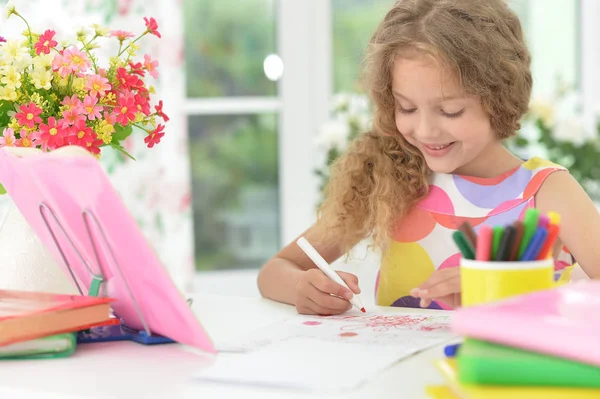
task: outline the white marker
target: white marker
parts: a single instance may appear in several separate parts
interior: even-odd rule
[[[327,262],[304,237],[300,237],[297,241],[298,245],[303,251],[325,275],[337,283],[348,289],[351,293],[352,291],[339,275],[333,270]],[[367,313],[358,295],[353,294],[352,298],[348,301],[363,313]]]

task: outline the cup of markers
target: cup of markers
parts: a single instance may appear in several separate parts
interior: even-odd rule
[[[555,211],[544,215],[534,208],[528,208],[523,218],[507,226],[495,226],[481,225],[477,233],[468,222],[463,223],[453,235],[453,239],[462,254],[461,267],[461,306],[470,306],[491,302],[513,296],[554,287],[554,263],[552,255],[552,249],[557,240],[560,224],[560,217]]]

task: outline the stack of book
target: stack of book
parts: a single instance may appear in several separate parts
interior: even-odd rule
[[[432,398],[491,399],[499,398],[508,399],[545,399],[564,398],[575,399],[600,398],[600,345],[598,345],[600,333],[600,281],[581,281],[552,289],[524,295],[492,303],[459,309],[452,318],[452,330],[465,338],[455,354],[436,361],[436,366],[446,380],[446,386],[428,386],[427,391]]]
[[[76,350],[76,333],[97,326],[115,323],[115,318],[111,316],[110,304],[113,300],[109,298],[5,290],[0,290],[0,359],[62,357],[70,355]]]

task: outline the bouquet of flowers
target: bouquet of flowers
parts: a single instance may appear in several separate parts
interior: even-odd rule
[[[75,42],[59,41],[54,31],[33,32],[26,20],[9,1],[5,9],[7,18],[12,16],[22,19],[26,27],[23,33],[24,38],[8,39],[0,37],[0,146],[35,147],[47,152],[68,145],[81,146],[100,158],[102,148],[109,146],[132,158],[124,148],[123,141],[132,133],[134,126],[146,133],[144,141],[150,149],[164,137],[164,126],[159,120],[166,122],[170,119],[164,114],[162,100],[151,109],[151,95],[155,90],[144,81],[147,76],[158,77],[157,62],[145,54],[142,61],[136,58],[139,47],[136,42],[148,34],[161,38],[155,18],[144,18],[146,28],[139,36],[123,30],[111,31],[99,25],[92,25],[93,33],[89,34],[85,29],[79,31]],[[97,39],[101,37],[117,41],[119,47],[116,55],[111,57],[107,67],[103,68],[94,52],[99,46]]]

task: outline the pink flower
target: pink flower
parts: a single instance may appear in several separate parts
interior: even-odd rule
[[[165,134],[163,130],[165,125],[159,124],[155,130],[151,132],[150,131],[148,135],[144,140],[144,141],[147,145],[148,148],[153,148],[154,145],[159,143],[161,139],[164,135]]]
[[[77,48],[72,47],[65,50],[63,54],[64,62],[67,62],[73,72],[86,72],[89,67],[91,66],[91,62],[87,56],[84,52],[77,49]]]
[[[159,74],[156,68],[158,67],[159,63],[157,60],[152,60],[150,56],[150,55],[147,54],[143,56],[145,60],[144,65],[145,68],[152,77],[157,78],[158,78]]]
[[[15,117],[20,125],[29,127],[30,128],[34,128],[36,124],[42,122],[42,120],[39,116],[43,111],[33,102],[27,105],[22,105],[20,108],[20,112],[15,115]]]
[[[13,129],[9,128],[5,128],[3,132],[2,138],[1,136],[0,139],[0,147],[10,147],[15,146],[16,142],[15,134]]]
[[[16,140],[16,145],[20,147],[26,147],[28,148],[35,147],[39,144],[38,141],[39,141],[37,135],[35,132],[28,135],[26,131],[25,130],[21,130],[20,135],[20,139]]]
[[[77,109],[82,107],[82,103],[81,101],[76,94],[74,94],[70,97],[67,96],[63,99],[62,104],[66,106],[68,110],[73,109],[73,108]]]
[[[59,125],[54,117],[50,117],[47,124],[40,124],[40,128],[39,138],[48,148],[53,149],[59,148],[65,144],[65,135],[66,131]]]
[[[104,111],[103,115],[106,122],[111,125],[115,125],[117,117],[115,112],[112,112]]]
[[[51,49],[57,46],[58,42],[53,39],[56,32],[53,30],[46,30],[40,37],[38,41],[34,46],[36,54],[39,55],[42,53],[49,54]]]
[[[52,62],[52,69],[63,77],[65,77],[69,75],[72,71],[71,65],[69,61],[62,55],[64,54],[57,54],[54,58]]]
[[[116,37],[118,40],[123,41],[127,39],[128,38],[132,38],[136,36],[132,33],[127,31],[119,30],[112,30],[114,31],[110,31],[109,36],[114,37]]]
[[[95,97],[99,95],[103,97],[111,88],[108,79],[99,75],[88,75],[86,82],[86,87],[89,91],[90,96]]]
[[[134,97],[130,93],[126,93],[118,98],[118,104],[115,108],[116,118],[117,122],[124,126],[128,124],[129,121],[135,120],[135,114],[137,109]]]
[[[4,37],[0,36],[0,43],[6,42],[6,39]]]
[[[89,120],[101,119],[101,114],[103,107],[95,104],[99,103],[97,97],[87,96],[83,102],[83,108],[84,112],[88,117]]]
[[[145,25],[147,29],[147,32],[161,38],[161,34],[158,31],[158,25],[155,19],[151,17],[151,18],[147,19],[149,18],[144,17]]]
[[[74,107],[67,110],[63,111],[63,119],[60,120],[60,123],[63,128],[67,128],[67,127],[75,124],[81,121],[86,122],[86,117],[83,112],[83,109],[80,107],[74,108]]]

